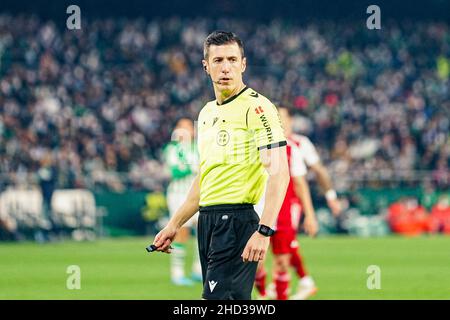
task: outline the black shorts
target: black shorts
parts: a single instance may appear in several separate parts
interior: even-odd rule
[[[203,292],[202,297],[205,299],[227,300],[231,299],[250,300],[257,267],[257,262],[243,262],[241,255],[251,235],[258,229],[259,218],[254,209],[252,204],[239,204],[235,205],[217,205],[200,208],[200,212],[198,226],[198,240],[203,279]]]

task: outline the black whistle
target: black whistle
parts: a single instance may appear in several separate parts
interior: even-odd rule
[[[147,248],[146,246],[146,251],[150,253],[156,250],[158,248],[154,245],[153,244],[149,245]]]

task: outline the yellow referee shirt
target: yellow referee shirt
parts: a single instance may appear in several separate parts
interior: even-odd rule
[[[207,103],[200,112],[198,120],[198,143],[201,175],[200,180],[200,206],[207,206],[219,204],[235,204],[248,203],[257,204],[264,191],[267,178],[267,174],[260,160],[259,150],[263,148],[273,148],[286,145],[286,141],[276,107],[265,97],[246,86],[240,93],[226,100],[220,106],[215,100]]]

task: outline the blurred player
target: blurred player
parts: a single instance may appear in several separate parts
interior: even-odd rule
[[[287,152],[291,178],[288,187],[276,224],[276,231],[271,240],[272,250],[274,255],[273,278],[275,283],[276,297],[279,300],[287,300],[290,277],[288,270],[292,260],[300,259],[301,266],[301,259],[297,252],[298,246],[296,238],[298,225],[302,208],[305,214],[304,227],[306,232],[311,236],[315,236],[318,230],[318,226],[313,207],[310,192],[306,178],[307,172],[300,145],[297,141],[290,139],[287,134]],[[255,283],[261,297],[266,297],[265,285],[266,273],[262,261],[258,267]],[[316,289],[311,277],[307,276],[302,265],[302,278],[301,282],[304,287],[309,289],[310,294],[314,293]],[[279,108],[280,117],[286,132],[291,132],[287,129],[291,126],[288,110],[284,108]]]
[[[333,188],[330,176],[327,170],[321,161],[318,152],[308,137],[302,135],[296,134],[292,132],[292,116],[289,108],[279,108],[280,115],[282,119],[285,130],[286,137],[297,143],[299,146],[304,160],[308,170],[313,171],[316,176],[318,182],[321,189],[324,193],[328,207],[335,218],[339,218],[342,208],[336,192]],[[291,264],[294,268],[300,280],[298,284],[297,292],[290,299],[299,300],[306,299],[315,293],[317,289],[312,278],[308,274],[302,260],[302,258],[298,251],[298,245],[294,245],[292,248],[291,257]]]
[[[197,173],[198,163],[197,149],[194,140],[194,133],[193,120],[186,118],[182,118],[177,123],[172,135],[171,141],[164,149],[164,156],[165,162],[169,169],[171,174],[171,181],[168,187],[167,194],[167,201],[170,214],[172,217],[183,203],[194,179]],[[192,285],[193,281],[185,276],[185,271],[186,243],[189,239],[191,234],[191,228],[195,233],[197,228],[198,212],[180,229],[172,245],[173,249],[171,257],[171,279],[174,284],[179,285]],[[197,281],[201,281],[201,267],[198,252],[197,241],[194,241],[195,245],[195,253],[192,269],[192,278]]]
[[[312,171],[316,176],[320,187],[324,194],[329,208],[334,217],[336,218],[340,215],[342,208],[336,192],[333,188],[330,176],[327,170],[321,161],[316,149],[308,137],[301,135],[292,133],[291,117],[287,108],[280,108],[280,113],[282,113],[286,116],[286,120],[289,124],[286,130],[286,136],[299,144],[307,169]]]
[[[310,140],[305,136],[292,133],[292,117],[288,108],[280,107],[279,112],[288,141],[292,141],[299,146],[303,160],[309,169],[313,171],[317,177],[320,186],[325,195],[327,203],[334,217],[338,218],[341,212],[341,205],[336,193],[332,186],[332,182],[328,172],[322,163],[316,149]],[[300,279],[296,293],[289,298],[299,300],[306,299],[317,292],[317,288],[311,276],[307,272],[301,256],[298,251],[298,244],[296,240],[292,244],[291,259],[290,263],[294,268],[297,275]],[[259,287],[262,291],[264,297],[265,272],[260,272],[257,277],[259,280]],[[267,292],[267,296],[273,298],[276,296],[274,286],[269,286]],[[295,204],[292,210],[298,210]]]

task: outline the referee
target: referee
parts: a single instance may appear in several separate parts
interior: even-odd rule
[[[210,76],[216,99],[207,103],[200,112],[198,120],[198,144],[200,160],[200,169],[187,195],[185,202],[170,220],[167,226],[156,235],[153,243],[159,251],[170,252],[170,246],[180,228],[198,211],[200,212],[198,226],[198,241],[203,280],[203,299],[250,299],[258,261],[264,260],[279,210],[283,201],[289,180],[289,172],[286,151],[286,141],[276,107],[265,97],[245,85],[242,78],[246,68],[246,60],[242,41],[233,32],[215,31],[208,36],[204,43],[204,57],[202,61],[205,72]],[[253,207],[261,197],[266,188],[265,204],[260,220]]]

